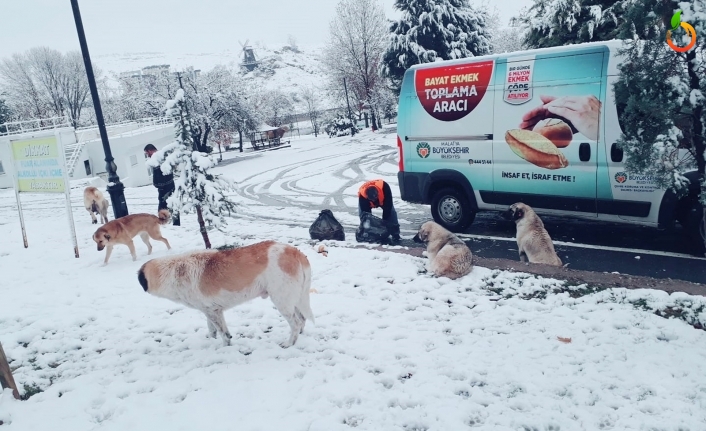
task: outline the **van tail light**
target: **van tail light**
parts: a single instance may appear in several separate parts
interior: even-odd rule
[[[399,136],[397,136],[397,144],[399,151],[399,171],[403,172],[404,170],[404,164],[403,151],[402,142]]]

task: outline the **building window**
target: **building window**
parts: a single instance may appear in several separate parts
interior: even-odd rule
[[[1,160],[0,162],[0,175],[5,175],[5,171]]]
[[[131,165],[133,166],[137,165],[137,156],[135,155],[131,155],[130,158]]]
[[[90,162],[89,160],[85,160],[84,162],[85,172],[86,170],[86,175],[91,175],[92,171],[91,172]]]

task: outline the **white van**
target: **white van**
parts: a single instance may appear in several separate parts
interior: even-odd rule
[[[612,87],[617,78],[619,40],[534,50],[417,65],[405,72],[398,107],[399,184],[402,200],[430,205],[434,220],[452,231],[459,232],[472,223],[477,211],[502,211],[515,202],[525,202],[539,213],[667,228],[677,220],[697,237],[700,208],[696,198],[698,191],[697,172],[685,173],[691,181],[691,193],[679,201],[674,194],[658,187],[650,175],[629,175],[624,170],[624,154],[615,144],[621,134],[621,109],[615,102]]]

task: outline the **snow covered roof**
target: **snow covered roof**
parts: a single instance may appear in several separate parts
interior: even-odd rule
[[[277,130],[281,127],[276,127],[270,126],[266,124],[262,124],[258,130],[258,131],[262,132],[273,131]]]

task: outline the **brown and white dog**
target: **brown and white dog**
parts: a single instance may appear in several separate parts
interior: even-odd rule
[[[163,209],[158,212],[158,216],[150,214],[134,214],[125,216],[109,222],[98,228],[93,235],[93,239],[97,244],[97,250],[100,251],[107,247],[104,265],[107,265],[109,259],[114,245],[119,244],[125,245],[129,248],[133,261],[136,261],[136,256],[133,238],[139,234],[141,238],[148,248],[148,255],[151,254],[152,246],[149,241],[149,238],[163,242],[171,250],[168,240],[161,235],[160,226],[167,224],[170,220],[171,216],[169,210]]]
[[[91,216],[93,225],[98,223],[95,214],[100,214],[101,218],[101,223],[105,224],[108,220],[107,212],[108,208],[108,203],[101,191],[94,187],[90,186],[85,188],[84,193],[84,206]]]
[[[285,348],[294,344],[309,318],[314,323],[314,318],[310,305],[311,268],[307,257],[295,247],[271,241],[267,241],[244,247],[221,251],[215,250],[197,251],[181,255],[153,259],[145,263],[138,272],[138,279],[144,290],[152,295],[169,299],[200,311],[206,315],[209,335],[214,338],[220,333],[225,345],[229,345],[232,337],[227,328],[223,311],[258,297],[269,298],[291,327],[290,340],[280,345]]]
[[[531,207],[523,203],[514,203],[503,215],[504,218],[515,221],[517,230],[516,237],[518,247],[519,257],[522,262],[538,263],[556,266],[562,266],[562,262],[555,251],[552,240],[545,228],[541,219],[534,211]]]
[[[417,234],[413,239],[416,242],[421,242],[426,244],[429,261],[429,269],[438,277],[447,277],[451,279],[456,279],[464,276],[470,273],[472,269],[472,253],[466,244],[455,235],[440,225],[432,221],[428,221],[421,226]]]

